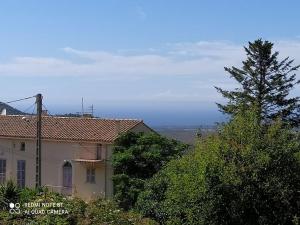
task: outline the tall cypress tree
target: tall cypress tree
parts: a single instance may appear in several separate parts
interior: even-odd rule
[[[291,97],[290,92],[300,81],[296,79],[296,72],[300,66],[300,65],[294,66],[293,65],[294,60],[292,60],[287,57],[282,60],[277,59],[279,54],[277,51],[273,52],[273,43],[259,39],[249,43],[248,47],[244,47],[247,56],[246,60],[242,62],[242,68],[232,67],[231,68],[225,67],[225,70],[240,84],[240,88],[236,88],[232,91],[224,90],[216,86],[217,91],[221,93],[229,101],[224,105],[217,103],[220,110],[224,113],[234,115],[242,107],[248,107],[255,106],[260,120],[267,123],[277,118],[280,118],[284,121],[289,123],[293,126],[300,126],[300,97]]]

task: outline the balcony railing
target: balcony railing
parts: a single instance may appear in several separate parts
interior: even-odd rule
[[[55,192],[62,194],[66,196],[72,196],[73,192],[74,190],[75,192],[75,188],[74,186],[68,187],[59,186],[51,185],[45,185],[45,187],[47,187],[50,191]]]

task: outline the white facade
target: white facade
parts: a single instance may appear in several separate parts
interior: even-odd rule
[[[107,197],[112,197],[112,169],[109,158],[111,155],[112,146],[108,144],[101,144],[101,155],[97,157],[97,143],[91,143],[59,142],[55,141],[42,141],[41,178],[41,182],[43,186],[46,186],[55,191],[80,197],[87,200],[98,196]],[[34,140],[18,139],[0,138],[0,160],[5,160],[5,166],[0,173],[5,171],[5,180],[12,180],[17,183],[18,179],[18,161],[23,160],[25,161],[25,186],[30,187],[35,187],[36,144]],[[63,166],[69,162],[72,166],[71,179],[72,183],[71,188],[65,187],[64,186]],[[87,168],[95,169],[95,182],[91,183],[87,182]],[[22,151],[21,146],[25,144],[25,147]],[[19,178],[22,178],[22,174],[19,173]],[[21,183],[19,179],[19,184]]]

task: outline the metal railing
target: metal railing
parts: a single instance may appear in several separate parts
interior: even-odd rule
[[[61,186],[49,185],[45,185],[45,187],[47,187],[50,191],[55,192],[68,196],[72,196],[74,191],[75,191],[75,187],[74,186],[68,187]]]

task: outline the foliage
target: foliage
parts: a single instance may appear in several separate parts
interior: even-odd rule
[[[249,42],[249,46],[245,48],[247,59],[241,63],[243,63],[242,68],[233,67],[231,68],[225,67],[225,69],[239,84],[241,86],[233,91],[229,91],[216,87],[216,89],[229,101],[226,105],[217,104],[222,112],[235,115],[238,109],[242,107],[246,108],[255,106],[258,107],[258,116],[261,121],[268,122],[280,117],[284,121],[296,126],[300,124],[300,97],[289,97],[290,91],[299,83],[296,79],[295,71],[298,70],[299,66],[293,66],[293,61],[288,57],[280,61],[278,58],[279,52],[273,52],[273,43],[259,39],[253,42]]]
[[[288,129],[279,121],[275,122],[269,126],[261,125],[255,112],[241,112],[236,115],[233,120],[221,128],[219,135],[209,137],[205,139],[200,139],[195,151],[178,159],[171,161],[168,165],[145,184],[145,189],[139,196],[135,208],[144,215],[154,218],[162,224],[255,224],[267,225],[272,224],[299,224],[300,210],[300,142],[299,135]]]
[[[140,215],[132,212],[124,212],[117,207],[116,203],[108,200],[98,199],[92,202],[87,203],[77,198],[67,198],[64,196],[57,193],[51,192],[46,188],[34,189],[25,188],[21,190],[19,194],[14,200],[14,202],[19,202],[22,210],[20,214],[10,214],[8,209],[2,209],[0,212],[0,224],[37,224],[50,225],[54,224],[67,225],[81,225],[108,224],[117,225],[122,224],[135,225],[139,224],[144,225],[153,225],[157,223]],[[32,211],[44,209],[45,210],[56,209],[53,207],[35,207],[29,208],[24,206],[24,203],[43,203],[62,203],[63,209],[68,211],[68,214],[59,215],[43,214],[36,214],[38,215],[31,214],[27,215],[24,211],[26,209]]]
[[[114,169],[114,178],[113,176],[115,198],[121,207],[127,210],[133,207],[139,193],[143,188],[145,180],[150,178],[164,166],[170,160],[182,154],[188,147],[188,145],[180,143],[174,140],[170,140],[155,133],[134,133],[130,132],[121,135],[116,141],[114,145],[112,162]]]
[[[90,220],[90,224],[108,224],[125,225],[129,225],[133,224],[138,225],[147,225],[156,224],[155,222],[148,219],[144,219],[139,215],[135,213],[131,212],[123,212],[122,209],[118,208],[117,204],[115,202],[109,201],[104,201],[100,199],[99,199],[89,204],[89,205],[86,211],[86,215]]]
[[[145,180],[137,178],[132,178],[129,176],[125,174],[118,174],[113,176],[114,188],[115,192],[114,197],[119,203],[120,207],[121,207],[127,210],[132,207],[135,203],[138,195],[143,188],[144,186]]]
[[[9,180],[4,184],[0,186],[0,204],[2,209],[8,209],[8,204],[11,202],[15,202],[18,198],[20,194],[20,191],[16,184],[13,181]]]

